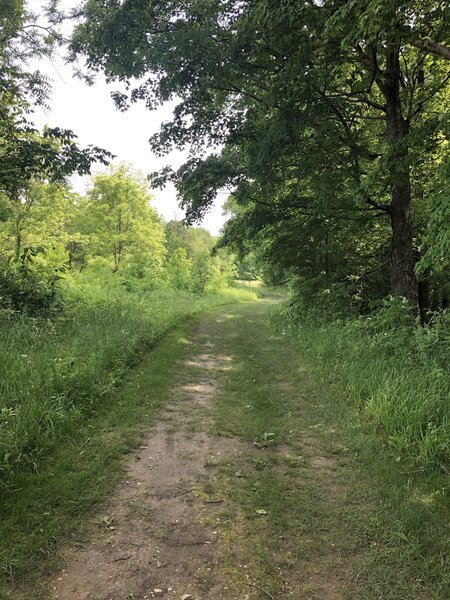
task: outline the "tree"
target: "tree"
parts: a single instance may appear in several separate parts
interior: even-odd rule
[[[30,58],[51,57],[54,48],[62,41],[57,29],[59,14],[55,8],[55,2],[49,2],[44,15],[44,26],[39,21],[39,16],[31,13],[25,2],[18,0],[9,0],[0,7],[0,192],[17,201],[31,180],[61,182],[72,173],[89,174],[92,163],[97,161],[107,164],[112,156],[109,152],[93,146],[82,149],[76,144],[76,136],[72,131],[55,127],[47,127],[40,133],[32,124],[30,117],[34,106],[45,104],[50,92],[49,81],[38,71],[30,71],[28,65]]]
[[[354,128],[359,125],[361,118],[351,120],[344,116],[348,111],[348,103],[353,102],[361,111],[361,117],[365,118],[368,112],[378,118],[383,125],[388,146],[378,158],[384,159],[387,184],[390,190],[390,202],[385,205],[368,198],[370,204],[388,213],[392,226],[392,290],[394,294],[406,297],[413,305],[417,305],[418,297],[414,267],[415,259],[413,242],[411,160],[411,153],[417,150],[418,131],[435,137],[440,128],[435,115],[426,114],[427,105],[444,89],[448,89],[450,74],[448,67],[437,64],[433,57],[450,58],[450,50],[438,41],[448,41],[449,10],[441,2],[395,2],[380,0],[370,3],[356,2],[351,6],[336,6],[327,24],[332,42],[339,41],[344,32],[344,40],[339,46],[354,56],[347,55],[346,64],[353,65],[352,82],[344,81],[324,93],[348,135],[348,145],[355,144]],[[436,35],[441,39],[436,41],[429,38]],[[372,110],[362,112],[364,105]],[[422,50],[416,53],[410,46]],[[336,101],[344,104],[344,113],[341,107]],[[362,152],[358,151],[359,158],[363,158]]]
[[[216,248],[216,239],[205,229],[201,227],[189,227],[182,221],[171,220],[165,226],[166,244],[169,254],[167,265],[170,280],[173,285],[199,293],[208,292],[215,292],[231,282],[234,275],[234,261],[230,253]]]
[[[82,217],[79,222],[83,234],[88,237],[88,251],[91,256],[104,257],[115,273],[126,266],[132,270],[134,275],[143,277],[146,272],[158,272],[161,268],[165,255],[163,227],[156,212],[149,204],[151,199],[146,180],[139,174],[132,172],[124,166],[119,166],[106,173],[96,175],[82,207]]]
[[[57,184],[45,184],[34,182],[29,184],[17,201],[6,199],[7,211],[5,220],[0,229],[2,236],[2,251],[17,262],[27,249],[35,251],[40,248],[40,254],[45,255],[46,264],[52,264],[54,268],[61,268],[67,260],[66,249],[68,241],[67,232],[67,225],[73,215],[73,206],[71,200],[71,193],[67,187]]]
[[[168,258],[166,265],[166,271],[170,285],[175,288],[189,290],[192,286],[192,270],[193,266],[192,262],[188,257],[186,251],[183,247],[180,246],[173,249]]]
[[[184,248],[188,257],[194,261],[199,257],[205,255],[210,255],[215,243],[214,237],[205,229],[201,227],[189,227],[182,221],[171,220],[165,225],[166,246],[169,253],[173,252],[176,248]]]
[[[344,2],[337,0],[276,3],[271,0],[214,2],[193,0],[147,3],[87,0],[83,18],[72,41],[72,52],[84,54],[91,70],[103,70],[110,79],[125,80],[132,87],[131,78],[146,78],[126,95],[115,94],[119,107],[143,98],[149,107],[175,97],[180,98],[173,117],[152,140],[153,147],[162,154],[170,147],[189,143],[199,153],[174,173],[168,168],[153,179],[158,184],[173,179],[191,222],[202,217],[220,188],[230,186],[237,202],[247,207],[246,221],[255,231],[271,227],[274,237],[279,234],[275,223],[288,222],[293,216],[307,228],[312,221],[315,229],[328,229],[330,221],[342,223],[347,219],[361,222],[363,232],[374,217],[387,221],[391,230],[391,293],[406,297],[416,310],[418,295],[415,273],[417,234],[412,213],[414,195],[421,198],[416,179],[426,156],[438,151],[442,136],[447,136],[445,117],[449,96],[449,8],[442,1],[380,0]],[[201,158],[204,144],[224,146],[220,153]],[[442,103],[435,113],[437,97]]]
[[[57,282],[68,268],[67,253],[67,245],[68,239],[67,226],[73,215],[73,206],[70,192],[67,187],[57,184],[45,184],[37,182],[29,182],[18,198],[13,200],[4,195],[1,197],[2,215],[0,222],[0,306],[31,313],[48,312],[55,304],[58,298]]]

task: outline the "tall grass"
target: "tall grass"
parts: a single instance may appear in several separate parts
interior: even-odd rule
[[[216,294],[200,296],[178,290],[127,290],[109,281],[78,279],[64,282],[65,308],[63,313],[51,320],[25,317],[9,311],[0,311],[0,486],[7,486],[11,475],[18,470],[39,468],[40,459],[59,440],[69,443],[71,436],[76,436],[77,425],[95,414],[108,400],[129,366],[135,364],[146,350],[153,345],[170,329],[183,319],[194,313],[215,305],[257,298],[250,290],[226,289]]]
[[[361,410],[360,414],[378,433],[391,450],[397,461],[403,461],[416,470],[440,469],[448,474],[450,459],[450,313],[445,312],[435,318],[429,326],[421,328],[411,321],[407,307],[398,302],[387,302],[383,308],[370,316],[322,323],[295,309],[295,304],[285,308],[279,316],[279,324],[294,337],[304,352],[312,357],[327,376],[339,384]]]

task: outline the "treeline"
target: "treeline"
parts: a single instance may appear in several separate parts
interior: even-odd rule
[[[233,259],[227,253],[221,252],[210,255],[216,240],[203,228],[188,228],[181,222],[164,223],[150,204],[151,199],[145,178],[121,166],[93,178],[91,186],[85,195],[75,194],[67,184],[32,181],[22,189],[19,199],[11,199],[4,195],[0,197],[0,308],[23,312],[33,315],[47,313],[62,306],[64,282],[96,279],[113,281],[129,290],[137,289],[150,291],[162,287],[181,289],[195,293],[214,292],[229,285],[234,275]]]

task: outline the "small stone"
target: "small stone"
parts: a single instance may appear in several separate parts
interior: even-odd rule
[[[154,588],[153,591],[154,594],[157,595],[162,595],[164,592],[165,591],[159,588]]]
[[[194,600],[193,596],[189,594],[184,594],[181,599],[182,600]]]

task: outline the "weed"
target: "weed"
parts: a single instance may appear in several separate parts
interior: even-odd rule
[[[253,466],[257,469],[261,470],[269,466],[270,463],[266,460],[256,457],[252,457],[251,461]]]
[[[262,448],[266,448],[275,444],[275,433],[271,432],[264,432],[264,433],[259,436],[258,436],[256,440],[254,440],[254,445],[259,448],[264,449]]]

